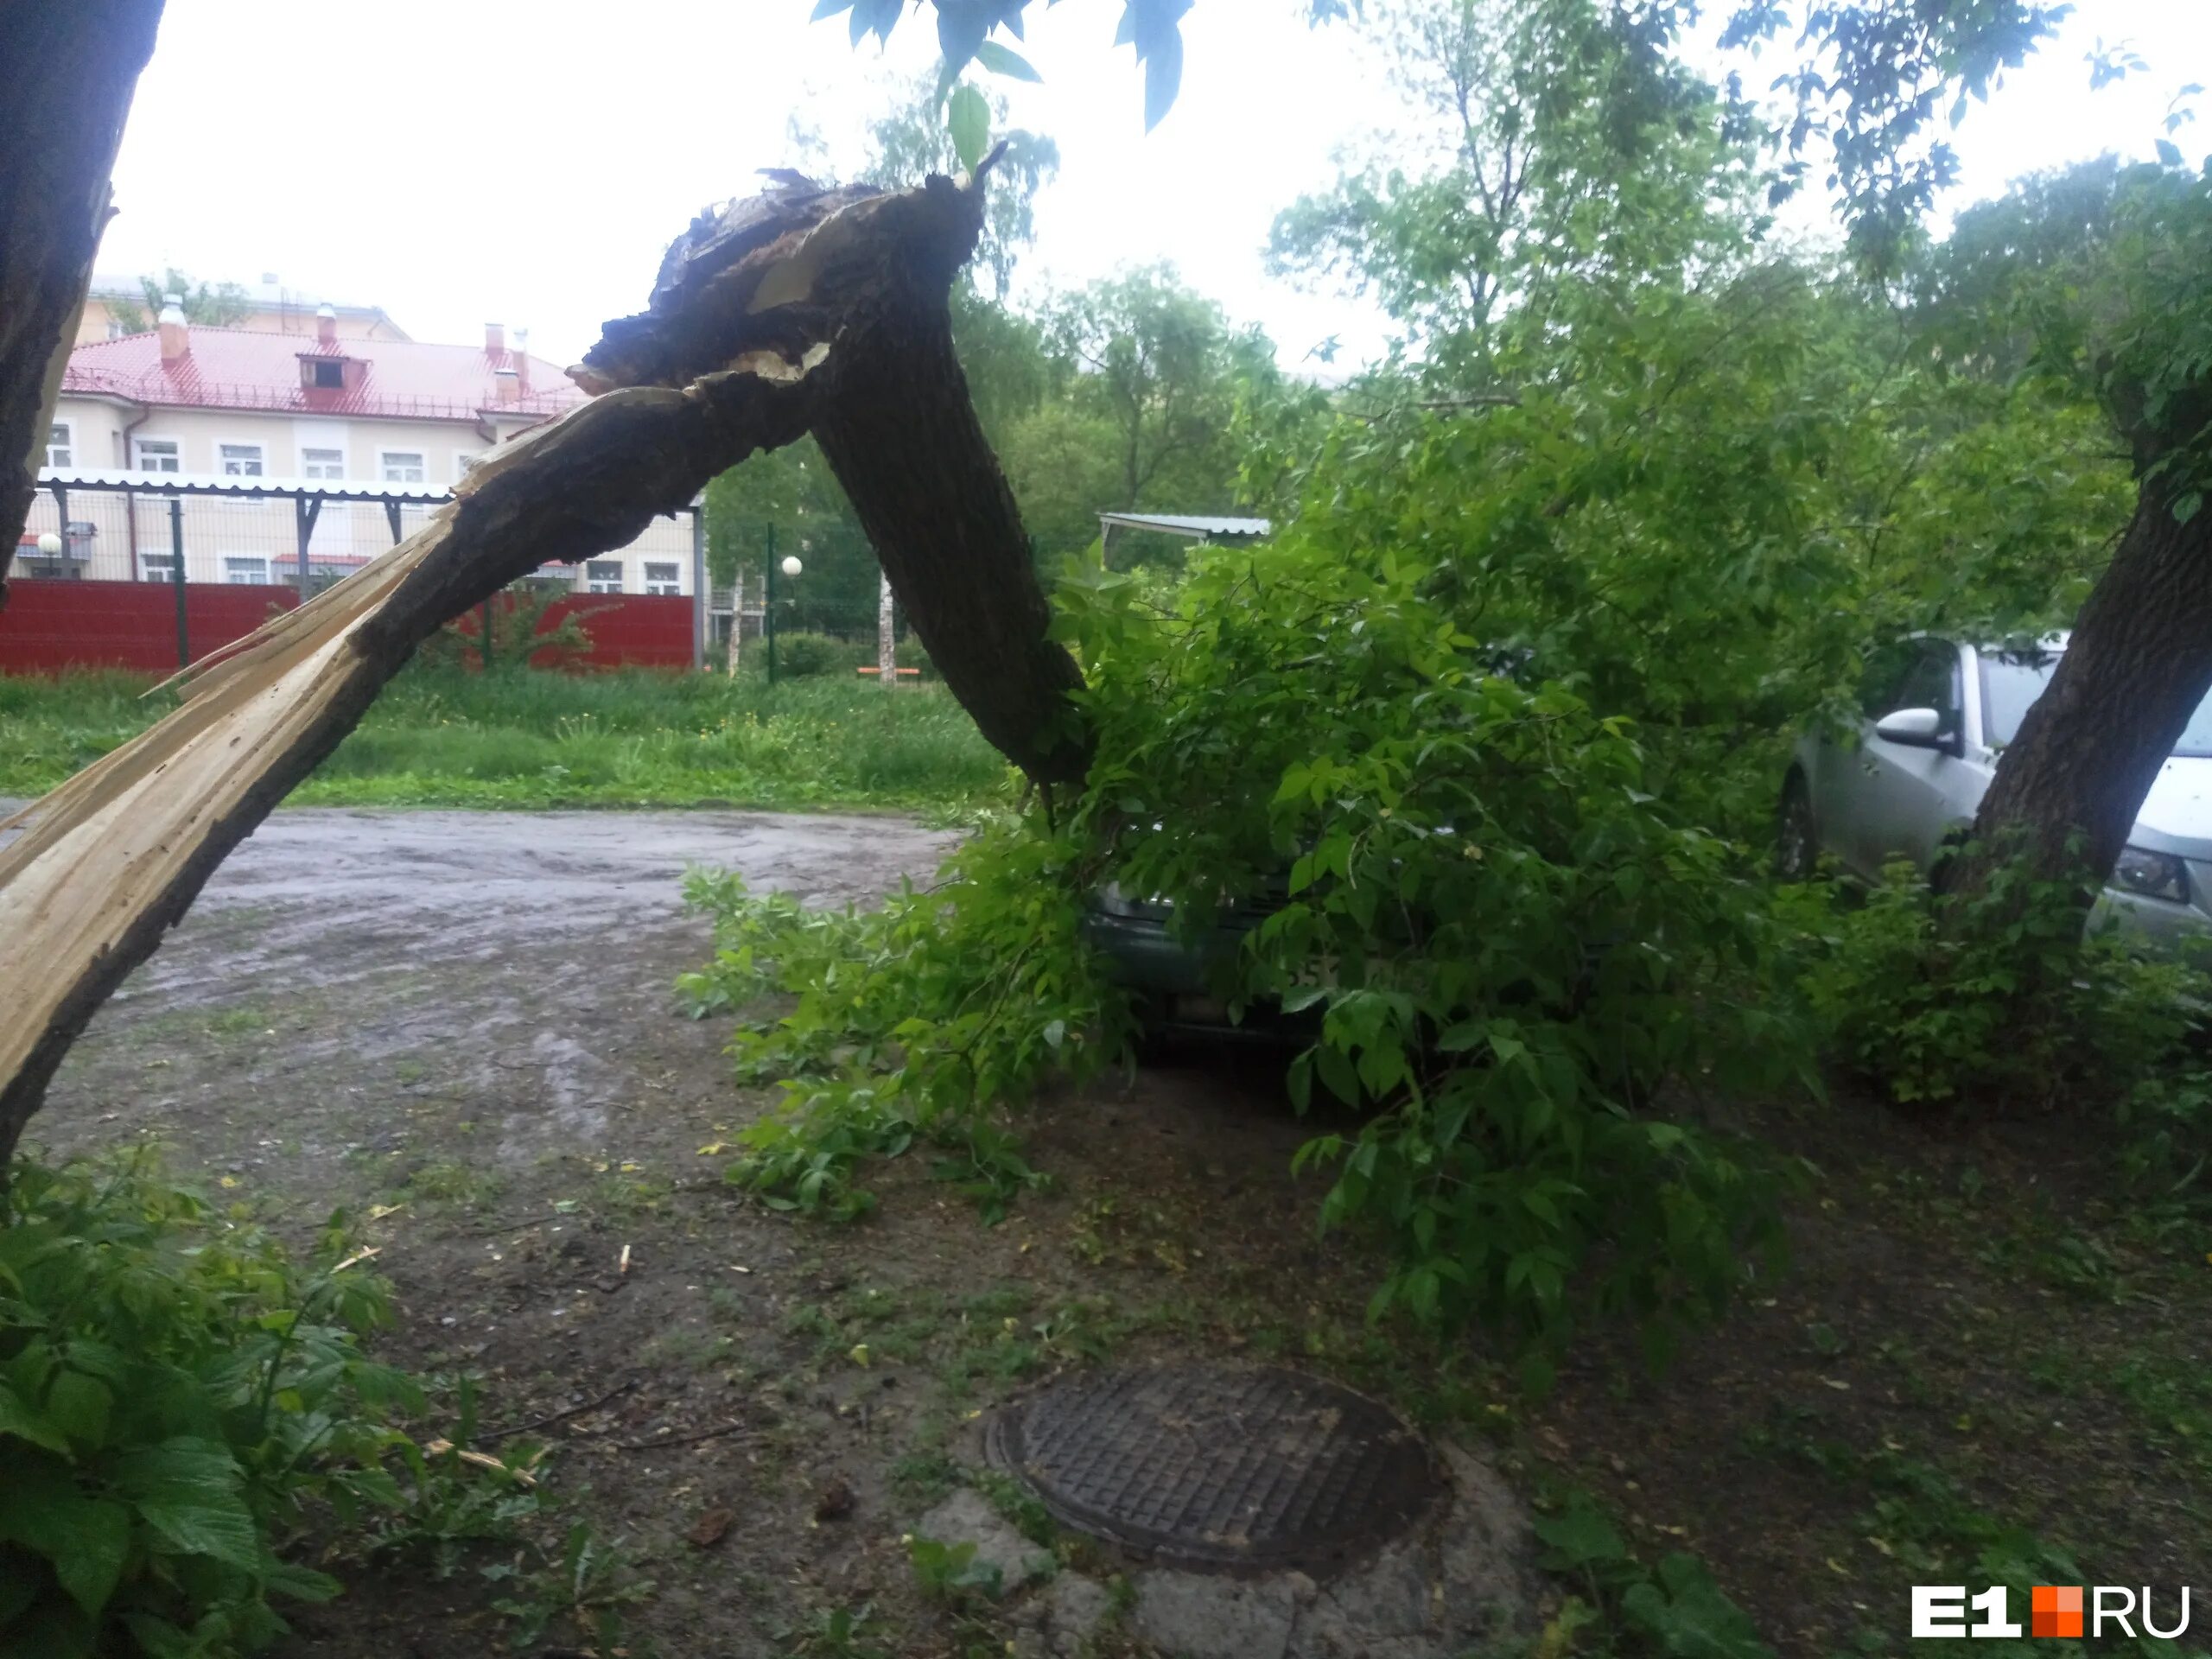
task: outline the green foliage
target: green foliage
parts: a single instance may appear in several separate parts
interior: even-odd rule
[[[547,670],[570,665],[589,652],[593,642],[585,623],[595,611],[612,607],[586,606],[570,609],[549,626],[550,613],[556,605],[570,596],[568,588],[558,583],[528,582],[512,586],[493,601],[490,668],[505,672],[534,667]],[[442,668],[486,667],[480,638],[483,613],[481,608],[448,622],[417,647],[417,660]]]
[[[907,1541],[909,1556],[918,1587],[927,1599],[957,1607],[976,1598],[995,1599],[1001,1591],[1001,1573],[995,1565],[976,1560],[976,1546],[972,1541],[952,1544],[920,1535],[910,1535]]]
[[[195,283],[177,268],[168,267],[160,281],[148,275],[139,278],[143,307],[116,296],[104,300],[111,316],[126,334],[145,333],[153,327],[169,293],[179,295],[187,322],[217,327],[232,327],[246,320],[252,308],[247,291],[236,283]]]
[[[1628,721],[1601,718],[1565,686],[1516,684],[1455,618],[1442,549],[1403,541],[1375,553],[1322,514],[1270,545],[1199,556],[1164,622],[1123,578],[1103,571],[1063,585],[1065,627],[1089,669],[1101,751],[1075,824],[1110,850],[1110,872],[1124,890],[1169,896],[1187,918],[1260,899],[1269,913],[1247,937],[1225,993],[1320,1016],[1320,1039],[1290,1068],[1292,1098],[1302,1106],[1316,1086],[1371,1114],[1357,1134],[1322,1136],[1301,1160],[1338,1170],[1322,1218],[1380,1229],[1395,1262],[1376,1301],[1427,1319],[1470,1317],[1523,1338],[1560,1335],[1579,1311],[1626,1310],[1661,1340],[1675,1320],[1718,1306],[1738,1276],[1738,1247],[1771,1232],[1773,1189],[1758,1159],[1681,1121],[1645,1116],[1670,1076],[1728,1088],[1787,1080],[1807,1052],[1785,1009],[1725,994],[1734,977],[1755,976],[1775,947],[1761,895],[1721,842],[1674,815],[1645,788],[1645,754]]]
[[[1862,902],[1821,910],[1825,897],[1813,893],[1798,919],[1813,957],[1802,973],[1804,991],[1837,1056],[1899,1103],[1937,1103],[1962,1097],[2077,1110],[2088,1103],[2176,1124],[2191,1116],[2184,1047],[2196,1014],[2212,995],[2212,980],[2187,962],[2140,955],[2116,926],[2082,937],[2082,919],[2095,884],[2037,876],[2027,860],[1997,861],[1987,881],[1974,890],[1932,893],[1909,864],[1893,865]]]
[[[851,674],[865,656],[872,661],[872,651],[817,633],[779,632],[775,642],[778,676],[796,678]]]
[[[1332,279],[1352,291],[1374,291],[1391,316],[1417,330],[1430,372],[1471,385],[1487,377],[1497,324],[1510,313],[1541,312],[1557,285],[1598,271],[1631,270],[1643,279],[1740,246],[1751,227],[1743,211],[1758,133],[1744,108],[1659,54],[1604,6],[1554,0],[1396,0],[1377,7],[1376,29],[1395,79],[1425,124],[1411,137],[1400,133],[1328,194],[1304,198],[1277,218],[1270,237],[1274,269]]]
[[[1051,342],[1073,375],[1067,386],[1074,409],[1103,422],[1113,435],[1112,454],[1117,463],[1111,496],[1094,501],[1092,510],[1147,506],[1194,512],[1230,509],[1236,463],[1227,446],[1240,385],[1277,378],[1271,345],[1257,329],[1234,330],[1217,305],[1183,287],[1172,266],[1160,265],[1098,281],[1057,302],[1046,321]]]
[[[1588,1601],[1570,1596],[1545,1636],[1544,1651],[1587,1645],[1600,1652],[1630,1649],[1678,1659],[1771,1659],[1772,1650],[1759,1637],[1749,1618],[1719,1589],[1701,1561],[1684,1553],[1669,1554],[1652,1568],[1638,1561],[1611,1521],[1587,1495],[1575,1492],[1556,1514],[1537,1517],[1534,1524],[1544,1568],[1588,1591]]]
[[[429,1458],[394,1425],[424,1405],[416,1383],[362,1353],[361,1335],[389,1317],[385,1290],[362,1269],[336,1217],[303,1267],[257,1226],[218,1214],[193,1194],[164,1183],[142,1155],[54,1169],[20,1159],[11,1166],[8,1224],[0,1231],[0,1648],[28,1654],[225,1655],[260,1649],[284,1630],[276,1599],[326,1600],[340,1588],[329,1576],[285,1560],[283,1551],[311,1517],[327,1511],[343,1522],[435,1529],[428,1510],[460,1510],[454,1464]],[[393,1477],[397,1462],[416,1497]]]
[[[1128,1024],[1123,1000],[1103,982],[1080,942],[1080,884],[1071,876],[1075,848],[1065,839],[1001,824],[988,827],[953,856],[932,889],[907,889],[878,911],[812,911],[782,895],[752,896],[735,874],[692,874],[686,897],[715,918],[718,954],[708,969],[679,980],[679,991],[698,1012],[747,1011],[771,993],[797,997],[791,1013],[741,1024],[731,1049],[741,1079],[785,1083],[781,1109],[741,1135],[747,1154],[729,1174],[780,1206],[852,1216],[871,1202],[850,1180],[858,1159],[901,1153],[918,1140],[940,1147],[937,1169],[996,1215],[1037,1179],[994,1116],[1053,1069],[1087,1073],[1116,1052]]]
[[[565,1530],[558,1555],[545,1561],[534,1575],[509,1574],[494,1570],[486,1576],[514,1578],[515,1590],[494,1600],[493,1607],[513,1620],[512,1644],[517,1648],[537,1647],[550,1630],[562,1626],[610,1649],[620,1641],[623,1610],[650,1597],[656,1586],[652,1580],[639,1579],[629,1557],[598,1539],[588,1524],[577,1521]]]

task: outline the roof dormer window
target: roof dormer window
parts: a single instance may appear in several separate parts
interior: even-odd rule
[[[343,359],[304,359],[309,375],[308,385],[315,389],[342,390],[345,384]]]

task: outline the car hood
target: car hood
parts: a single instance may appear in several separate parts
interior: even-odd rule
[[[2196,859],[2212,857],[2212,757],[2171,757],[2162,766],[2139,811],[2131,839],[2133,843]]]

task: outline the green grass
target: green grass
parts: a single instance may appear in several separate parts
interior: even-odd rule
[[[525,671],[478,674],[417,664],[396,679],[341,747],[290,798],[295,804],[512,807],[726,803],[746,806],[955,808],[1004,787],[1007,769],[956,702],[938,686],[888,691],[873,684],[827,677],[767,683],[760,677],[628,671],[585,676]],[[170,696],[145,697],[148,678],[105,671],[47,677],[0,678],[0,794],[40,795],[174,708]]]

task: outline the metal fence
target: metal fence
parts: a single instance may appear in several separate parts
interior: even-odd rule
[[[10,574],[12,580],[283,589],[289,601],[320,592],[423,527],[435,507],[453,499],[450,491],[432,486],[45,468]],[[714,618],[706,581],[703,511],[696,504],[658,518],[629,545],[576,564],[547,563],[531,580],[583,595],[638,595],[690,600],[693,664],[703,665],[710,645],[726,631]]]

